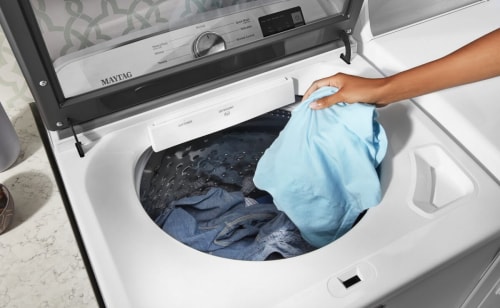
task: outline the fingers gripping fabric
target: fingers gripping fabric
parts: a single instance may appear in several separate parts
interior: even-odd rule
[[[257,187],[268,192],[273,196],[275,205],[289,216],[299,229],[306,240],[314,246],[321,247],[335,240],[347,232],[361,212],[378,204],[381,198],[381,188],[376,168],[384,158],[387,147],[387,138],[384,130],[377,120],[377,113],[374,106],[360,103],[352,104],[339,103],[323,110],[312,110],[308,104],[318,99],[335,93],[338,89],[331,87],[324,87],[319,89],[293,111],[290,120],[279,136],[265,152],[257,165],[254,182]]]

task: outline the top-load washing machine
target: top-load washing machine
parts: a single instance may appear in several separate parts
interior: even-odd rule
[[[242,190],[252,173],[263,149],[269,145],[286,123],[291,109],[314,80],[340,72],[369,77],[386,76],[440,57],[499,27],[500,1],[402,1],[362,0],[120,1],[69,1],[1,0],[0,4],[2,24],[37,103],[33,108],[78,239],[101,305],[116,307],[499,307],[500,183],[499,98],[499,77],[378,108],[379,119],[388,137],[388,150],[379,171],[383,197],[379,205],[367,211],[350,231],[332,243],[299,256],[263,261],[245,261],[210,255],[183,244],[158,227],[153,220],[165,202],[186,194],[199,179],[203,184]],[[222,154],[210,150],[222,139],[235,135],[236,145]],[[221,156],[230,157],[227,164],[213,165]]]

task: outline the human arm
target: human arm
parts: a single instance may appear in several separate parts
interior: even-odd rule
[[[332,76],[315,81],[304,94],[304,100],[308,98],[312,92],[323,86],[332,86],[338,88],[338,92],[330,96],[318,100],[310,105],[312,109],[321,109],[340,102],[352,103],[359,102],[372,103],[378,105],[385,105],[405,99],[460,85],[493,77],[500,75],[500,28],[485,35],[444,57],[422,65],[385,78],[366,78],[339,73]]]

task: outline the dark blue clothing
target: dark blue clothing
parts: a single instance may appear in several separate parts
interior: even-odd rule
[[[297,256],[315,249],[303,240],[297,228],[284,213],[280,211],[272,204],[265,204],[259,203],[248,206],[243,195],[240,191],[234,192],[228,192],[219,188],[212,188],[207,194],[185,198],[172,202],[156,220],[157,224],[170,235],[185,244],[198,250],[222,257],[243,260],[266,260],[269,256],[278,254],[285,258]]]

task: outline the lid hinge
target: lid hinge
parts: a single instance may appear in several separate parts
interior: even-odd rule
[[[73,124],[69,118],[68,117],[67,121],[70,126],[73,136],[75,140],[75,146],[80,157],[83,158],[85,155],[85,153],[83,149],[82,144],[79,140],[75,131]]]
[[[343,52],[340,56],[341,59],[348,64],[351,64],[351,46],[349,38],[347,32],[344,30],[340,30],[339,33],[341,40],[342,40],[346,50],[344,55],[344,53]]]

